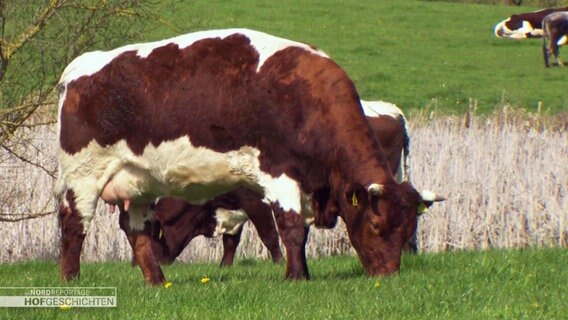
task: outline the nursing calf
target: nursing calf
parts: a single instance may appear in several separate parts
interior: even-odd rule
[[[305,254],[308,225],[307,207],[316,202],[316,212],[337,212],[345,222],[350,239],[368,275],[388,275],[400,269],[401,247],[416,230],[417,213],[424,203],[419,193],[407,182],[396,182],[381,148],[363,114],[358,95],[352,82],[344,71],[324,53],[310,46],[247,29],[228,29],[193,33],[157,42],[131,45],[104,52],[99,51],[87,53],[75,59],[65,70],[60,81],[59,124],[59,177],[55,191],[60,201],[61,243],[61,278],[68,279],[79,276],[82,243],[100,196],[105,202],[121,205],[128,213],[135,260],[140,266],[147,283],[158,285],[166,281],[152,248],[152,213],[149,207],[157,197],[176,197],[194,205],[202,205],[213,198],[241,187],[260,193],[271,207],[287,254],[286,278],[305,279],[309,277]],[[303,195],[317,195],[311,201]]]
[[[162,198],[153,207],[153,220],[151,224],[151,235],[153,253],[160,263],[170,264],[177,258],[193,238],[201,235],[212,238],[218,236],[222,236],[223,248],[223,255],[220,266],[232,266],[238,244],[239,244],[244,224],[247,220],[251,221],[255,227],[261,240],[270,252],[273,262],[277,263],[282,260],[282,253],[280,249],[278,235],[270,206],[262,202],[262,196],[245,188],[238,188],[232,192],[222,195],[203,205],[192,205],[186,201],[174,198]],[[119,224],[134,250],[135,246],[133,235],[129,225],[129,217],[128,213],[121,207],[120,212]]]

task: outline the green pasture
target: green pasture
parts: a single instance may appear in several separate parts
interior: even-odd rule
[[[57,308],[0,308],[0,319],[52,319],[283,319],[518,319],[566,319],[568,314],[566,299],[568,292],[568,252],[564,249],[529,249],[525,250],[501,250],[477,252],[456,252],[405,256],[400,274],[384,278],[366,277],[357,258],[348,256],[324,258],[308,261],[313,279],[309,281],[284,281],[283,276],[284,265],[273,265],[270,261],[239,260],[234,267],[221,269],[215,264],[185,264],[177,263],[165,268],[166,277],[174,284],[169,288],[153,288],[144,286],[140,270],[125,262],[83,264],[81,280],[64,285],[76,287],[117,287],[118,306],[114,308],[72,308],[68,310]],[[58,287],[63,285],[58,278],[58,265],[54,262],[26,262],[2,266],[0,286],[45,287]],[[203,277],[210,280],[206,283],[202,282]]]
[[[494,25],[513,13],[533,11],[536,7],[524,7],[410,0],[399,1],[385,0],[334,1],[324,0],[286,0],[282,1],[262,0],[249,1],[229,0],[199,0],[193,1],[161,0],[157,10],[163,19],[175,25],[175,29],[157,22],[143,41],[166,38],[178,34],[197,30],[236,27],[256,29],[283,37],[313,44],[327,52],[351,75],[364,99],[382,99],[396,103],[406,111],[413,109],[433,109],[440,113],[461,113],[467,109],[471,99],[478,104],[480,113],[508,104],[534,112],[540,100],[543,110],[553,114],[568,110],[567,70],[556,67],[548,69],[544,67],[540,39],[520,41],[497,39],[493,33]],[[561,56],[568,58],[568,49],[561,49]]]

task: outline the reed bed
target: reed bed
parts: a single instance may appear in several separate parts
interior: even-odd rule
[[[429,189],[447,197],[447,201],[433,205],[429,213],[420,218],[418,238],[420,251],[435,252],[451,250],[480,250],[494,248],[544,247],[568,247],[568,117],[561,115],[544,118],[539,116],[508,112],[506,107],[500,113],[482,117],[469,114],[465,117],[451,116],[438,117],[425,113],[409,115],[409,128],[411,139],[410,173],[413,184],[419,189]],[[59,251],[59,232],[57,216],[54,212],[56,206],[51,195],[57,166],[55,156],[56,124],[45,125],[35,125],[19,130],[11,143],[11,148],[16,154],[0,149],[0,218],[16,220],[30,214],[48,213],[44,216],[13,222],[0,222],[0,263],[39,259],[57,259]],[[92,262],[131,259],[131,250],[124,235],[118,226],[118,216],[100,203],[88,233],[83,250],[82,260]],[[319,230],[312,227],[307,248],[309,257],[354,254],[343,224],[339,223],[334,230]],[[184,251],[178,259],[185,262],[200,261],[220,261],[222,254],[221,240],[197,237]],[[236,258],[268,258],[268,253],[259,240],[255,230],[246,224]],[[32,163],[21,161],[22,157],[32,159]]]

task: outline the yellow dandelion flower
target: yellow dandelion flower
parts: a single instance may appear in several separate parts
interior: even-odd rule
[[[71,307],[68,305],[64,303],[65,304],[62,304],[59,306],[61,310],[69,310]]]
[[[380,288],[381,287],[381,283],[382,282],[379,281],[375,282],[374,287],[375,288]]]
[[[173,284],[171,283],[173,282],[165,282],[164,284],[164,288],[171,288]]]
[[[201,283],[204,284],[208,283],[210,280],[210,278],[206,276],[203,276],[200,280]]]

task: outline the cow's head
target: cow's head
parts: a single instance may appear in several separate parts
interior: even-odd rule
[[[384,185],[372,184],[368,186],[356,185],[350,186],[344,196],[346,201],[341,201],[342,213],[346,223],[350,239],[368,275],[387,275],[399,270],[400,266],[401,252],[403,246],[415,233],[417,225],[417,216],[422,213],[427,205],[420,194],[407,181],[400,184],[392,182]],[[441,197],[434,197],[431,201],[442,201]]]

